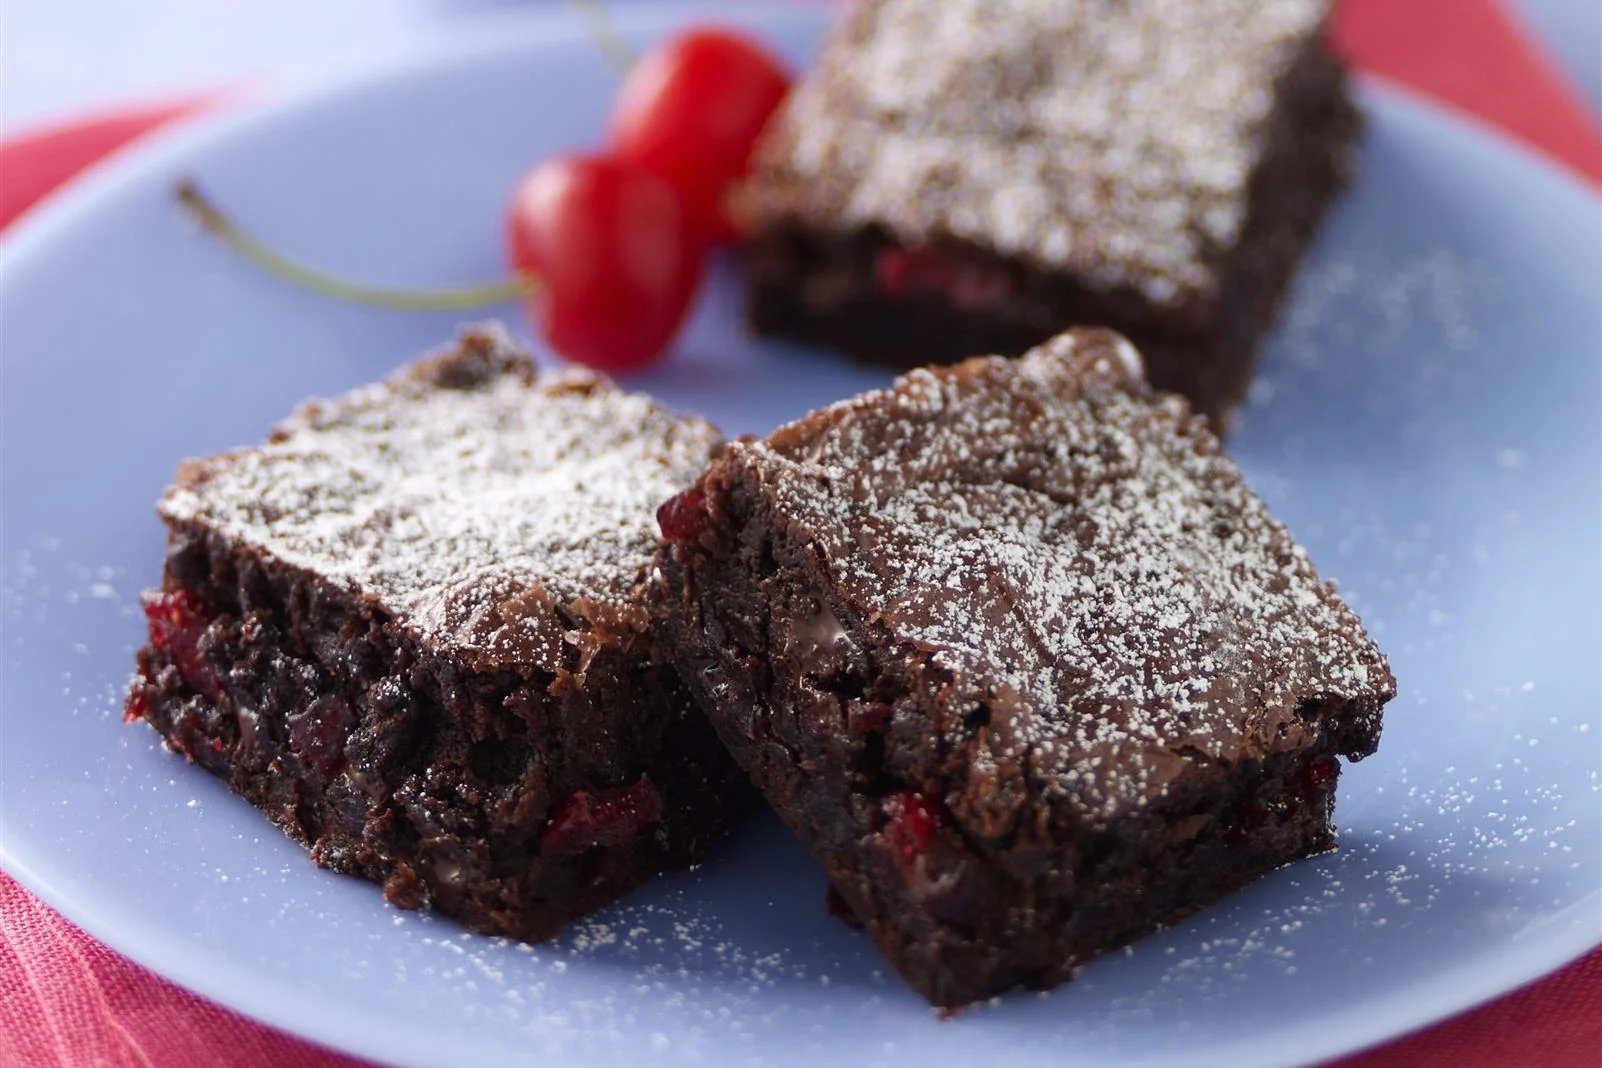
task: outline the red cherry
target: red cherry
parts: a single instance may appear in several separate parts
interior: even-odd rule
[[[911,250],[887,245],[876,253],[872,269],[877,286],[888,298],[899,299],[921,291],[942,294],[949,303],[960,310],[983,312],[993,311],[1007,303],[1014,288],[1004,269],[988,265],[967,263],[936,250]]]
[[[661,821],[663,809],[662,796],[644,774],[631,785],[594,791],[577,790],[556,809],[542,834],[541,853],[550,857],[573,856],[595,846],[619,846],[636,837],[648,826]]]
[[[201,639],[210,622],[199,599],[187,590],[178,590],[147,593],[143,599],[143,610],[147,620],[149,640],[155,650],[165,653],[186,684],[192,689],[214,703],[220,702],[224,693],[222,682],[199,648]]]
[[[150,716],[150,708],[148,702],[141,693],[133,692],[129,696],[126,702],[123,718],[124,723],[133,723],[142,719],[148,720]]]
[[[663,538],[669,542],[686,543],[696,540],[709,524],[710,516],[706,503],[704,486],[698,482],[679,494],[665,501],[658,509],[656,515]]]
[[[745,174],[757,138],[790,89],[790,78],[783,65],[760,45],[726,29],[702,27],[685,32],[644,55],[626,74],[612,118],[609,140],[615,155],[665,175],[685,196],[701,233],[711,242],[731,240],[738,234],[724,211],[724,196],[731,185]]]
[[[1309,794],[1325,791],[1337,781],[1339,772],[1339,763],[1335,758],[1325,756],[1314,761],[1306,768],[1305,775]]]
[[[519,274],[536,280],[528,307],[548,344],[564,357],[602,371],[619,372],[641,367],[666,349],[693,300],[701,277],[703,248],[680,192],[658,175],[629,163],[598,157],[567,156],[534,167],[514,191],[508,222],[510,257]]]
[[[886,795],[882,802],[882,810],[886,820],[885,834],[896,849],[903,866],[910,869],[920,855],[926,852],[940,825],[937,800],[929,796],[910,790],[897,790]]]

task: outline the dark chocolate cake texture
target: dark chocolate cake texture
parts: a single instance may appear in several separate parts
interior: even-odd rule
[[[544,375],[501,334],[481,330],[380,385],[302,407],[262,445],[184,464],[158,509],[170,536],[162,589],[146,597],[150,642],[140,653],[127,713],[151,723],[170,747],[216,775],[309,849],[317,864],[380,882],[390,901],[408,907],[424,904],[482,931],[539,940],[661,870],[691,863],[732,811],[743,781],[672,671],[661,664],[636,586],[655,549],[654,508],[703,469],[719,437],[703,420],[674,415],[583,372]]]
[[[666,647],[736,759],[825,868],[834,890],[905,979],[937,1006],[957,1007],[1017,985],[1052,986],[1093,954],[1128,941],[1288,862],[1332,848],[1338,759],[1372,754],[1395,680],[1357,619],[1245,483],[1212,434],[1181,398],[1155,393],[1143,382],[1137,350],[1108,330],[1074,330],[1019,359],[985,358],[905,375],[890,388],[838,403],[760,439],[728,443],[703,477],[660,512],[665,545],[651,587]]]

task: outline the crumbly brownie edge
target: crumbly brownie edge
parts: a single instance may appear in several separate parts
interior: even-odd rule
[[[1065,864],[1049,877],[1029,882],[991,868],[987,888],[997,918],[983,926],[963,924],[931,911],[929,900],[949,901],[953,892],[941,882],[996,859],[963,846],[960,837],[943,828],[919,869],[903,859],[893,816],[880,813],[879,822],[847,828],[855,837],[828,852],[815,849],[842,901],[905,980],[935,1006],[955,1009],[1021,986],[1044,990],[1070,980],[1079,967],[1101,953],[1130,943],[1209,905],[1285,865],[1335,848],[1331,815],[1339,762],[1318,751],[1255,762],[1207,789],[1187,791],[1144,819],[1128,818],[1080,839],[1060,842]]]
[[[833,886],[906,982],[939,1007],[959,1007],[1020,984],[1043,987],[1063,981],[1085,960],[1208,903],[1288,862],[1334,847],[1331,817],[1338,767],[1329,733],[1303,750],[1201,771],[1162,802],[1102,828],[1050,826],[1055,867],[1026,873],[1016,870],[1006,846],[968,841],[945,813],[973,788],[954,779],[913,782],[898,777],[885,729],[895,714],[916,720],[928,680],[898,677],[905,650],[890,651],[881,662],[850,662],[838,649],[882,649],[882,638],[848,620],[802,546],[784,534],[785,520],[767,508],[761,489],[725,459],[700,484],[705,533],[694,551],[663,549],[654,586],[660,626],[725,745],[823,867]],[[922,797],[935,827],[925,843],[905,827],[907,795]],[[814,641],[821,621],[845,628],[853,641],[826,645]],[[1347,709],[1327,708],[1319,715],[1332,724],[1347,718]]]
[[[1004,257],[958,238],[942,237],[917,250],[966,273],[969,288],[1006,297],[992,307],[962,310],[943,294],[916,288],[895,299],[883,295],[876,267],[885,251],[908,252],[878,226],[834,231],[810,219],[781,212],[753,220],[748,246],[748,319],[758,333],[834,347],[862,361],[904,370],[929,363],[950,363],[979,352],[1015,355],[1073,324],[1106,325],[1130,337],[1146,356],[1148,376],[1156,388],[1185,394],[1218,430],[1227,428],[1227,413],[1245,394],[1261,340],[1272,324],[1280,302],[1334,197],[1353,176],[1362,117],[1345,92],[1346,75],[1320,36],[1311,40],[1283,79],[1285,103],[1277,112],[1267,140],[1272,147],[1251,178],[1247,198],[1250,209],[1236,247],[1215,252],[1219,292],[1210,300],[1195,297],[1170,307],[1154,305],[1133,288],[1090,287],[1061,272]]]
[[[831,406],[760,441],[729,444],[701,480],[659,512],[665,541],[652,590],[660,626],[728,747],[828,871],[835,886],[910,982],[940,1004],[956,1005],[1016,983],[1052,984],[1081,960],[1330,842],[1336,753],[1356,760],[1373,752],[1395,679],[1355,619],[1219,455],[1216,440],[1179,399],[1155,397],[1136,379],[1128,344],[1102,331],[1076,331],[1020,362],[988,358],[900,379],[893,388]],[[1115,642],[1096,665],[1080,664],[1085,694],[1113,700],[1118,711],[1099,720],[1049,727],[1061,692],[1032,686],[1031,628],[1011,626],[1012,656],[974,658],[964,630],[930,629],[943,584],[974,626],[998,626],[950,570],[950,547],[929,551],[852,519],[868,501],[935,543],[940,514],[879,499],[909,473],[958,514],[970,507],[965,478],[1068,495],[1088,508],[1080,544],[1141,505],[1094,491],[1099,476],[1164,485],[1163,464],[1172,462],[1201,488],[1189,509],[1145,511],[1146,535],[1124,530],[1117,543],[1134,556],[1112,576],[1160,575],[1168,553],[1155,532],[1213,531],[1230,571],[1253,575],[1264,600],[1230,628],[1271,654],[1238,686],[1224,684],[1213,712],[1182,704],[1168,728],[1116,701],[1127,671],[1152,671],[1153,693],[1188,693],[1161,639],[1145,639],[1137,664]],[[889,544],[938,584],[924,593],[904,587],[886,604],[861,585],[878,570],[857,555]],[[1026,590],[1003,585],[1003,597],[1072,632],[1099,630],[1093,599],[1072,598],[1057,616]],[[1075,440],[1067,472],[1030,474],[1031,432]],[[1091,749],[1073,765],[1059,759],[1106,726],[1157,745]],[[1035,422],[1058,399],[1087,407],[1062,419],[1108,429],[1113,438],[1077,437],[1067,422]],[[1117,436],[1144,429],[1153,468],[1125,466]],[[1185,610],[1159,586],[1146,589],[1150,616]],[[1248,726],[1221,748],[1206,739],[1232,722]],[[1211,645],[1190,650],[1206,674]],[[1046,579],[1038,594],[1078,588]],[[1251,548],[1230,532],[1255,529]],[[1071,745],[1051,758],[1053,737]]]
[[[1299,267],[1340,194],[1357,177],[1363,116],[1350,97],[1347,73],[1321,35],[1311,40],[1287,73],[1281,90],[1289,103],[1277,113],[1269,140],[1272,150],[1252,177],[1246,202],[1250,205],[1239,244],[1220,271],[1219,349],[1237,356],[1221,360],[1210,386],[1217,401],[1202,410],[1229,409],[1245,396],[1261,344],[1274,322]],[[1162,371],[1164,378],[1178,374],[1177,368]]]
[[[620,896],[655,873],[694,862],[739,805],[728,805],[728,792],[744,783],[672,673],[649,662],[641,635],[623,636],[597,622],[588,663],[552,675],[531,668],[472,671],[429,649],[373,603],[190,524],[173,524],[162,600],[176,625],[141,650],[128,702],[128,718],[145,718],[172,749],[216,775],[309,850],[317,864],[381,883],[390,902],[407,908],[425,905],[481,931],[532,940],[550,938],[566,922]]]

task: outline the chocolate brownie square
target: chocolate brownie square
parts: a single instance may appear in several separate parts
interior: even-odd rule
[[[1354,615],[1254,494],[1183,399],[1149,390],[1135,349],[1108,330],[1075,330],[1016,360],[993,357],[905,375],[890,388],[838,403],[760,439],[729,443],[704,476],[659,513],[666,541],[651,586],[667,647],[731,752],[824,867],[833,888],[903,977],[934,1004],[953,1008],[1019,984],[1051,986],[1092,955],[1130,940],[1288,862],[1330,849],[1338,760],[1372,754],[1395,680]]]
[[[835,346],[865,360],[903,368],[985,352],[1014,355],[1075,323],[1099,323],[1119,330],[1140,345],[1154,386],[1184,394],[1221,429],[1225,414],[1245,393],[1257,348],[1327,205],[1351,172],[1359,116],[1344,93],[1344,72],[1323,41],[1329,0],[1127,0],[1014,0],[863,0],[834,28],[811,75],[799,86],[761,141],[740,204],[750,236],[751,320],[757,331]]]
[[[673,672],[661,664],[636,586],[655,549],[654,507],[701,472],[719,437],[703,420],[675,415],[584,372],[543,375],[499,333],[478,330],[382,384],[302,407],[262,445],[184,464],[158,508],[170,536],[162,587],[145,598],[150,641],[139,653],[126,713],[155,727],[170,748],[219,777],[309,849],[317,864],[380,882],[389,900],[406,908],[425,904],[478,930],[537,941],[555,934],[564,922],[614,899],[654,873],[694,861],[723,822],[743,781]]]

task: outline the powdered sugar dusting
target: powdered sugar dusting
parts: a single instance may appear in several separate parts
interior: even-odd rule
[[[1324,724],[1298,704],[1327,699],[1355,700],[1368,718],[1348,755],[1364,756],[1378,728],[1378,707],[1395,692],[1389,670],[1356,619],[1203,431],[1193,426],[1181,402],[1153,397],[1131,377],[1116,334],[1077,330],[1013,363],[995,358],[904,376],[894,388],[841,403],[760,443],[735,446],[773,488],[785,512],[806,525],[852,622],[883,632],[895,647],[927,654],[969,700],[935,730],[968,731],[966,713],[983,704],[985,762],[1027,766],[1032,778],[1097,814],[1111,815],[1161,791],[1194,759],[1225,761],[1307,746]]]
[[[1193,2],[1189,0],[869,0],[837,27],[814,75],[794,93],[765,147],[753,189],[758,213],[793,211],[838,225],[883,225],[905,244],[950,235],[1111,284],[1136,286],[1156,301],[1170,301],[1213,282],[1205,262],[1210,249],[1234,244],[1245,221],[1247,178],[1265,153],[1276,84],[1324,24],[1328,0]]]
[[[427,638],[467,649],[519,651],[543,663],[559,663],[564,614],[592,622],[604,618],[643,628],[630,591],[655,546],[654,509],[698,474],[719,437],[701,420],[673,415],[643,396],[625,393],[589,373],[570,371],[536,380],[533,364],[503,336],[483,331],[468,334],[454,352],[336,400],[305,404],[265,444],[186,465],[159,508],[169,522],[199,522],[377,602]]]

